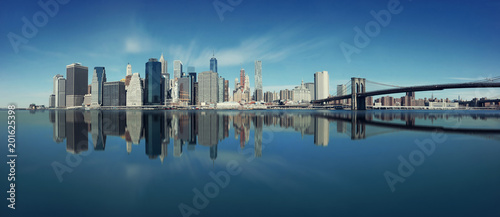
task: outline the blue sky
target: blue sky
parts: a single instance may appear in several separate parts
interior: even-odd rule
[[[364,31],[366,25],[375,20],[370,11],[388,10],[388,3],[394,0],[355,0],[349,1],[309,0],[268,1],[264,0],[180,0],[158,1],[92,1],[72,0],[65,4],[58,4],[59,10],[47,19],[46,25],[38,15],[45,13],[37,1],[17,0],[8,0],[0,2],[0,64],[0,108],[14,102],[25,108],[29,103],[48,104],[48,97],[52,92],[52,77],[56,74],[66,75],[65,66],[77,61],[89,67],[89,80],[95,66],[106,66],[108,81],[119,80],[125,76],[127,63],[131,63],[133,72],[138,72],[144,77],[145,63],[152,57],[159,58],[163,52],[169,64],[169,74],[173,71],[173,60],[181,60],[185,66],[195,66],[197,72],[209,71],[209,61],[214,50],[220,75],[230,80],[231,90],[242,66],[250,76],[251,85],[254,86],[254,60],[263,60],[263,91],[291,88],[300,84],[301,80],[312,82],[314,73],[318,71],[329,71],[331,95],[336,92],[336,85],[345,83],[352,77],[363,77],[373,81],[405,86],[423,84],[464,82],[500,75],[500,2],[491,0],[462,1],[400,0],[397,8],[399,12],[391,15],[391,21],[370,38],[370,42],[347,60],[339,45],[343,42],[355,46],[356,26]],[[496,89],[458,90],[433,92],[435,97],[470,98],[475,96],[500,97],[500,91]],[[33,23],[33,16],[40,18],[37,34],[29,38],[23,36],[23,16]],[[25,43],[20,43],[17,53],[9,38],[10,32],[26,39]],[[214,6],[215,1],[227,9],[222,15],[222,20]],[[418,92],[417,98],[430,97],[431,92]]]

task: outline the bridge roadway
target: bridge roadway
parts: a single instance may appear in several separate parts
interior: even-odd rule
[[[370,91],[356,94],[358,98],[364,98],[369,96],[384,95],[389,94],[411,92],[426,91],[441,90],[448,89],[471,88],[481,88],[496,87],[500,87],[500,83],[496,82],[495,83],[481,82],[472,82],[470,83],[462,83],[446,84],[428,85],[416,86],[397,88],[387,89],[374,91]],[[347,94],[349,95],[335,96],[320,100],[314,100],[311,102],[317,104],[319,103],[323,103],[337,100],[348,99],[352,98],[352,94]]]

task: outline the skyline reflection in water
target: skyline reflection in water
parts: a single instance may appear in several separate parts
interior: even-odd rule
[[[133,145],[139,145],[141,140],[145,140],[145,154],[151,159],[160,158],[162,162],[168,156],[167,145],[173,145],[173,151],[172,156],[180,158],[185,150],[194,151],[197,145],[210,147],[210,159],[215,160],[218,155],[218,143],[233,136],[242,150],[248,143],[252,135],[254,139],[254,157],[262,157],[263,128],[268,127],[271,131],[292,130],[303,135],[314,135],[314,145],[321,146],[328,146],[331,133],[346,135],[355,140],[403,131],[432,132],[436,131],[454,134],[468,134],[500,141],[500,130],[497,126],[500,122],[500,114],[494,113],[474,113],[429,111],[371,111],[367,112],[329,111],[288,112],[278,111],[150,111],[135,110],[123,111],[107,111],[93,110],[89,111],[75,110],[51,110],[49,114],[50,121],[53,125],[53,140],[58,143],[66,142],[66,149],[68,153],[77,154],[88,151],[90,147],[96,151],[104,151],[106,147],[107,136],[114,136],[122,138],[126,144],[126,149],[128,153],[132,152]],[[330,129],[332,122],[336,128],[333,132]],[[229,135],[232,127],[235,135]],[[480,123],[489,120],[488,124]]]
[[[148,216],[152,215],[181,216],[180,203],[195,208],[201,213],[193,216],[498,216],[500,212],[498,208],[500,173],[500,114],[496,111],[366,111],[286,110],[232,111],[198,110],[194,111],[159,111],[125,110],[119,111],[47,110],[34,112],[16,111],[18,167],[16,173],[17,213],[23,216]],[[210,174],[220,174],[236,162],[242,173],[231,176],[227,184],[203,209],[193,203],[194,189],[204,193],[206,184],[216,183]],[[430,152],[419,152],[423,143],[429,149],[431,140],[436,143]],[[402,178],[392,183],[387,181],[386,174]],[[9,185],[5,179],[0,183],[3,187]]]

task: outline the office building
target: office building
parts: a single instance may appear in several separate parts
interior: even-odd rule
[[[160,60],[161,66],[161,75],[165,76],[166,78],[168,74],[168,64],[166,60],[165,61],[164,57],[162,52],[159,62]]]
[[[180,78],[183,70],[183,65],[181,61],[179,60],[174,60],[174,74],[172,79],[179,78]]]
[[[255,62],[255,93],[254,93],[256,102],[257,101],[261,101],[263,100],[263,96],[262,77],[262,61],[258,60],[256,61]]]
[[[85,94],[87,93],[88,83],[88,67],[82,65],[78,63],[74,63],[67,66],[66,69],[66,107],[82,106]]]
[[[217,59],[213,56],[210,60],[210,71],[212,71],[218,73],[217,64]]]
[[[55,108],[55,94],[51,94],[49,97],[49,108]]]
[[[145,92],[144,105],[162,105],[162,97],[163,95],[161,86],[162,82],[161,69],[161,63],[155,58],[150,58],[148,62],[144,65],[146,65],[145,75],[146,73],[145,84]]]
[[[191,82],[191,98],[190,96],[191,101],[191,105],[196,105],[197,97],[196,99],[197,92],[196,94],[197,88],[196,89],[195,84],[197,84],[197,75],[195,71],[194,67],[188,67],[190,80]]]
[[[95,67],[92,79],[91,90],[91,106],[101,106],[103,101],[103,84],[107,81],[106,78],[105,67]]]
[[[242,68],[240,71],[240,81],[239,86],[241,89],[245,89],[245,70]]]
[[[224,102],[228,102],[229,100],[229,80],[224,80],[224,93],[223,100]]]
[[[140,75],[139,73],[134,73],[132,76],[129,86],[129,87],[126,93],[126,106],[142,106],[143,104],[143,88],[141,80]]]
[[[62,108],[66,107],[66,79],[62,77],[59,77],[57,81],[56,91],[55,98],[55,107],[58,108]]]
[[[58,74],[54,76],[53,79],[53,94],[56,95],[57,95],[56,88],[57,88],[58,80],[59,78],[63,78],[63,76],[59,74]]]
[[[309,103],[311,100],[310,96],[311,96],[309,89],[306,88],[303,81],[301,82],[301,86],[296,87],[293,91],[293,101],[296,102]]]
[[[219,78],[218,77],[218,73],[210,71],[207,71],[200,73],[198,79],[199,79],[198,83],[199,91],[199,99],[200,103],[206,103],[210,104],[218,102],[218,83]]]
[[[314,82],[306,82],[308,83],[304,83],[305,87],[310,91],[310,99],[313,100],[315,99],[315,89]]]
[[[224,92],[225,80],[221,75],[218,80],[218,100],[217,102],[219,103],[224,102]]]
[[[125,87],[125,83],[120,81],[116,81],[114,82],[105,82],[103,85],[103,106],[126,106],[126,98]]]
[[[183,103],[183,105],[188,105],[192,102],[190,102],[191,98],[191,77],[189,76],[178,78],[179,101]]]
[[[324,72],[316,72],[314,75],[315,95],[315,100],[318,100],[327,98],[329,95],[329,75],[327,71],[322,71]]]
[[[164,57],[162,52],[160,59],[161,67],[162,84],[162,93],[163,97],[162,100],[163,102],[167,102],[168,98],[169,84],[170,84],[169,79],[170,81],[170,75],[168,72],[168,64]]]
[[[248,75],[245,75],[245,80],[244,84],[245,82],[245,87],[244,89],[249,92],[250,92],[250,80]]]

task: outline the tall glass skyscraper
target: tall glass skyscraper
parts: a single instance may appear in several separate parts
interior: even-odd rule
[[[217,72],[218,72],[217,69],[217,59],[214,57],[213,56],[210,60],[210,71]]]
[[[161,85],[162,81],[161,70],[161,63],[155,58],[150,58],[148,62],[146,64],[145,75],[146,73],[145,82],[145,92],[146,90],[144,104],[147,105],[161,105],[162,97],[161,99],[162,93],[161,89],[162,91]]]
[[[256,101],[260,101],[263,99],[262,74],[262,63],[260,60],[256,60],[258,61],[255,61],[255,99]]]
[[[179,60],[174,60],[174,77],[171,79],[180,78],[183,70],[183,65],[181,61]]]
[[[92,89],[92,101],[91,105],[94,106],[99,106],[103,105],[103,85],[106,80],[105,67],[96,67],[95,66],[91,85],[92,85],[91,91]]]
[[[82,65],[78,63],[67,65],[66,70],[66,107],[82,106],[85,94],[87,94],[88,90],[88,67]]]

